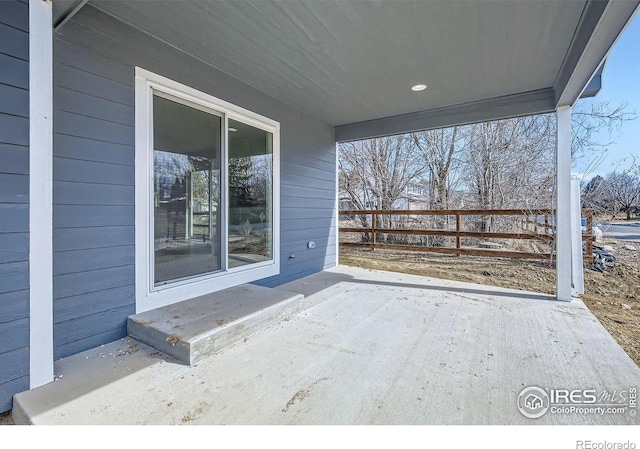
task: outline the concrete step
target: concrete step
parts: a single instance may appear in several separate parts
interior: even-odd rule
[[[171,356],[180,363],[193,366],[204,357],[219,351],[299,311],[304,295],[249,284],[245,284],[189,300],[130,316],[127,321],[127,331],[130,336]]]

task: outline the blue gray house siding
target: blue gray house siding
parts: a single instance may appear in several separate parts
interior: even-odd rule
[[[1,1],[0,6],[0,188],[0,412],[10,410],[12,395],[29,388],[29,147],[29,15],[27,3],[18,1]]]
[[[60,358],[125,336],[125,318],[135,310],[134,273],[134,66],[141,67],[273,119],[281,123],[281,275],[260,281],[260,284],[273,286],[335,265],[335,146],[332,127],[271,97],[160,41],[87,5],[54,38],[54,357]],[[318,246],[313,250],[307,250],[306,243],[313,239]]]

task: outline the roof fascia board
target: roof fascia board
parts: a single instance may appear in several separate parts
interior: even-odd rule
[[[573,105],[587,87],[599,68],[607,57],[611,49],[630,21],[640,4],[640,0],[589,0],[584,11],[570,48],[554,85],[554,90],[556,94],[555,102],[557,107]]]
[[[555,96],[553,89],[549,88],[456,105],[377,119],[357,123],[342,125],[335,127],[335,138],[337,142],[350,141],[446,127],[541,113],[551,112],[555,110],[554,100]]]

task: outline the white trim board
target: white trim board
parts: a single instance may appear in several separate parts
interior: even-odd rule
[[[572,251],[572,296],[576,296],[584,294],[584,280],[582,242],[581,217],[581,193],[580,185],[581,177],[572,174],[571,181],[571,229]]]
[[[29,224],[30,328],[30,389],[53,381],[53,270],[52,266],[53,250],[52,246],[53,210],[53,68],[52,25],[52,1],[29,0],[29,46],[30,60],[29,65],[30,147],[29,188],[30,192],[29,211]]]
[[[136,313],[142,312],[210,293],[244,283],[250,282],[279,274],[280,270],[280,168],[280,124],[265,117],[136,66],[135,79],[135,244]],[[152,113],[153,91],[161,92],[208,110],[213,110],[223,115],[223,160],[226,161],[226,145],[228,122],[229,118],[240,121],[249,125],[272,133],[273,139],[272,208],[273,206],[272,227],[273,256],[272,260],[224,270],[190,279],[180,280],[160,289],[152,285],[152,267],[153,239],[151,225],[152,184],[153,178],[152,149],[153,118]],[[226,162],[221,167],[223,179],[222,186],[223,192],[228,191],[226,177]],[[228,216],[228,206],[223,216]],[[226,236],[224,223],[222,233]]]
[[[571,184],[571,167],[572,163],[571,148],[571,106],[562,106],[557,109],[557,139],[556,162],[556,212],[557,216],[556,249],[556,268],[557,272],[556,299],[564,301],[571,301],[572,287],[572,261]]]

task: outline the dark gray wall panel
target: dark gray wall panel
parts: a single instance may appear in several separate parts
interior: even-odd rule
[[[73,355],[86,350],[90,348],[94,348],[108,342],[114,341],[121,338],[126,335],[126,324],[123,324],[117,327],[101,333],[89,336],[85,338],[78,338],[68,343],[57,345],[54,349],[54,357],[56,359]],[[126,316],[134,313],[123,308],[120,313]]]
[[[110,121],[121,124],[130,125],[134,120],[134,109],[127,105],[96,97],[92,94],[79,92],[61,87],[56,92],[56,108],[61,111],[71,112],[85,115],[89,117]]]
[[[0,203],[28,203],[29,185],[29,177],[25,175],[10,174],[0,173]]]
[[[314,220],[310,220],[307,218],[298,218],[291,214],[282,220],[281,226],[281,230],[283,233],[288,232],[295,230],[308,229],[326,229],[324,226],[330,227],[334,225],[335,220],[323,218],[318,219]],[[329,233],[329,230],[325,231]]]
[[[21,232],[19,233],[0,233],[0,264],[11,262],[27,261],[29,257],[29,232]]]
[[[134,206],[104,206],[82,205],[57,205],[54,217],[54,225],[57,229],[68,228],[91,227],[120,226],[134,226],[135,222],[134,215]]]
[[[287,269],[281,275],[268,278],[255,282],[255,284],[272,287],[304,277],[318,272],[317,266],[330,266],[335,263],[335,253],[327,255],[321,253],[321,254],[299,260],[296,255],[295,263],[284,262],[282,267]]]
[[[332,127],[294,109],[183,53],[87,5],[65,26],[64,33],[56,34],[54,45],[55,132],[54,139],[54,276],[55,356],[62,357],[124,336],[126,316],[134,309],[134,136],[134,67],[138,66],[281,122],[281,195],[282,243],[282,274],[265,281],[273,285],[332,266],[335,262],[335,233],[332,229],[335,200],[335,146]],[[306,250],[307,240],[315,240],[319,247],[314,251]],[[288,261],[286,251],[300,251],[299,258]],[[297,228],[288,224],[305,222]]]
[[[98,69],[93,72],[89,72],[66,65],[60,64],[54,64],[54,77],[56,86],[94,95],[95,97],[126,105],[132,105],[134,95],[133,80],[133,74],[130,67],[127,69],[127,73],[131,78],[131,84],[127,86],[104,77],[102,72]],[[77,62],[82,63],[86,61],[84,53]],[[60,50],[56,54],[56,59],[58,53],[66,51],[56,45],[56,49]]]
[[[308,178],[302,175],[300,175],[293,173],[287,172],[285,173],[281,173],[281,189],[295,189],[296,187],[312,189],[312,191],[319,190],[330,191],[334,192],[335,197],[335,180],[333,179]]]
[[[22,262],[13,262],[0,264],[0,293],[3,293],[22,290],[29,288],[29,266],[27,261]]]
[[[297,151],[293,151],[287,159],[287,163],[297,164],[305,166],[310,166],[323,171],[331,171],[335,164],[335,156],[322,152],[307,154],[303,149],[305,146],[296,142],[291,142],[291,145],[297,149]]]
[[[4,203],[0,203],[0,233],[20,233],[28,230],[29,210],[29,204]]]
[[[54,301],[54,314],[56,322],[71,321],[79,316],[87,316],[111,310],[111,309],[132,306],[131,299],[134,294],[134,284],[122,286],[81,295],[61,298]]]
[[[21,88],[28,89],[29,85],[29,62],[22,59],[0,53],[0,81],[4,84]]]
[[[78,78],[71,78],[72,82],[68,80],[60,80],[59,85],[63,86],[69,85],[72,89],[88,93],[93,93],[100,97],[103,93],[93,92],[92,87],[101,78],[115,84],[127,88],[123,103],[131,104],[130,95],[133,95],[134,81],[134,74],[131,66],[114,59],[109,59],[98,53],[89,52],[85,49],[77,46],[73,41],[67,42],[61,39],[56,42],[57,55],[54,62],[61,68],[68,67],[66,73],[73,77],[84,75],[94,80],[77,84]],[[76,26],[71,22],[69,26]]]
[[[20,319],[4,323],[0,328],[0,353],[4,353],[25,347],[29,345],[29,319],[27,318]]]
[[[287,242],[302,242],[306,243],[307,241],[312,240],[315,235],[318,238],[324,238],[325,240],[331,237],[335,237],[335,228],[330,229],[329,233],[327,234],[326,228],[316,228],[310,227],[306,229],[292,230],[287,230]],[[319,243],[316,238],[316,247]]]
[[[54,275],[70,274],[129,265],[135,264],[135,256],[134,247],[132,244],[128,249],[128,251],[120,247],[110,247],[91,249],[84,249],[73,251],[64,251],[56,253],[54,268]]]
[[[10,26],[0,26],[0,53],[28,61],[29,53],[29,34],[26,32]]]
[[[328,218],[325,210],[308,207],[301,211],[296,208],[290,208],[285,204],[281,205],[282,209],[283,219],[285,220],[294,218],[298,218],[307,220],[307,226],[312,226],[316,225],[315,220],[318,220]]]
[[[54,132],[72,136],[89,138],[101,141],[125,145],[134,145],[134,131],[132,126],[128,126],[116,123],[84,116],[80,114],[74,114],[62,111],[56,111],[54,123]]]
[[[127,185],[132,186],[131,181],[135,174],[134,167],[126,165],[120,165],[91,161],[86,161],[74,159],[58,158],[54,158],[54,169],[58,181],[82,182],[89,183],[104,184]]]
[[[29,30],[29,25],[28,6],[24,3],[13,1],[0,1],[0,23],[28,32]]]
[[[286,194],[287,197],[313,198],[322,199],[327,199],[335,201],[336,197],[334,189],[327,189],[319,187],[304,187],[297,185],[298,186],[288,183],[281,182],[281,195]]]
[[[21,290],[23,291],[18,291],[0,294],[0,309],[2,310],[2,314],[0,314],[0,324],[12,322],[12,321],[24,319],[29,317],[29,290]]]
[[[28,388],[29,346],[29,172],[29,62],[28,5],[15,1],[0,1],[0,413],[11,408],[11,396]]]
[[[118,227],[102,227],[72,228],[54,229],[54,239],[56,243],[55,252],[96,248],[102,248],[116,246],[134,245],[134,227],[130,226],[120,226]]]
[[[29,94],[28,90],[11,86],[0,84],[0,97],[3,101],[0,101],[0,113],[14,115],[24,117],[29,117]]]
[[[326,199],[324,198],[315,198],[311,199],[307,196],[306,198],[297,196],[285,196],[281,195],[281,205],[285,207],[293,208],[298,209],[319,209],[323,211],[332,207],[335,205],[335,198]]]
[[[0,143],[0,161],[2,161],[2,173],[19,174],[29,174],[29,148],[25,146],[13,145]]]
[[[7,382],[29,374],[29,351],[27,347],[0,354],[0,364],[3,368],[3,377]]]
[[[106,185],[57,181],[54,176],[54,205],[98,205],[111,206],[134,205],[135,191],[134,186]],[[54,214],[57,212],[54,207]]]
[[[54,134],[54,146],[56,150],[56,156],[60,157],[108,163],[114,163],[134,166],[135,152],[133,146],[123,145],[72,136],[58,134]]]
[[[27,375],[22,376],[22,377],[0,384],[0,410],[5,411],[10,410],[12,406],[12,399],[14,395],[18,393],[29,389],[29,376]],[[28,357],[28,353],[27,355],[24,357]]]
[[[283,244],[281,246],[283,252],[288,255],[295,254],[295,262],[300,263],[305,259],[314,259],[325,255],[325,249],[329,247],[330,236],[323,237],[319,236],[313,240],[317,246],[313,249],[308,249],[307,244],[310,239],[305,238],[295,241],[287,241]]]
[[[121,316],[127,316],[134,313],[134,307],[128,305],[122,308],[117,308],[91,315],[87,315],[83,317],[63,322],[57,322],[54,333],[58,333],[56,340],[60,346],[71,343],[75,341],[97,335],[95,323],[98,321],[104,323],[106,329],[112,329],[123,325]]]
[[[328,172],[324,170],[316,168],[312,166],[308,166],[289,162],[288,160],[283,158],[281,162],[281,169],[283,173],[283,177],[287,179],[288,174],[291,173],[301,176],[307,179],[312,178],[308,183],[313,183],[316,179],[321,181],[328,180],[327,176]],[[330,173],[334,176],[336,174]]]
[[[28,146],[29,142],[29,118],[21,117],[5,114],[4,113],[0,122],[0,143]],[[2,71],[2,65],[1,54],[0,57],[0,71]],[[2,75],[0,72],[0,79],[2,79]]]
[[[121,286],[134,284],[134,273],[133,266],[126,266],[112,268],[102,269],[98,271],[88,271],[63,275],[54,276],[54,300],[61,298],[96,292]]]

